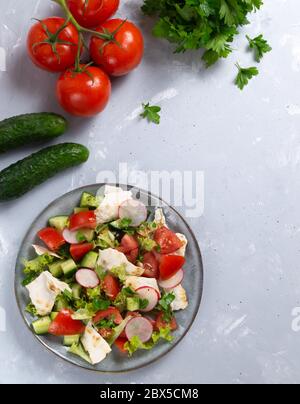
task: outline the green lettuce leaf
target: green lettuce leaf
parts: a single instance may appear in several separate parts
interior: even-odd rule
[[[154,348],[158,343],[160,340],[164,340],[170,343],[172,342],[174,338],[171,334],[171,330],[167,327],[168,328],[162,328],[158,331],[153,333],[151,338],[149,342],[143,343],[140,339],[140,338],[136,336],[134,337],[124,345],[124,347],[128,352],[130,357],[131,356],[139,349],[146,350],[150,350]]]

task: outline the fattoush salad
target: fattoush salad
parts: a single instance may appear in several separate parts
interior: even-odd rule
[[[53,335],[61,338],[63,344],[69,352],[94,365],[103,361],[115,346],[124,354],[131,356],[138,350],[151,350],[160,342],[172,343],[174,338],[172,334],[178,327],[175,316],[175,311],[187,309],[188,303],[187,295],[182,285],[187,244],[187,238],[182,234],[175,233],[169,228],[162,209],[156,208],[154,219],[150,221],[146,206],[140,201],[133,198],[132,192],[118,187],[106,186],[102,197],[83,192],[79,208],[75,207],[71,215],[49,218],[48,227],[41,229],[38,233],[39,245],[33,245],[37,257],[24,263],[24,276],[23,285],[28,291],[30,300],[26,309],[33,317],[32,328],[36,335]]]

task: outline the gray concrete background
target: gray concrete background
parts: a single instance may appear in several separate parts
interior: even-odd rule
[[[196,53],[172,56],[169,45],[150,38],[150,22],[142,19],[137,0],[122,0],[121,15],[127,16],[140,24],[145,34],[146,52],[142,66],[128,77],[114,81],[111,103],[103,114],[94,120],[72,119],[70,132],[64,137],[64,141],[79,141],[89,146],[92,152],[90,160],[85,166],[55,178],[17,201],[0,207],[0,306],[7,312],[6,332],[0,332],[0,382],[45,383],[148,383],[208,383],[300,383],[300,334],[292,330],[292,310],[300,305],[299,294],[300,219],[299,213],[300,115],[300,8],[297,0],[266,0],[263,10],[252,17],[252,23],[238,39],[236,47],[240,52],[208,71],[203,68]],[[13,291],[14,263],[21,240],[33,219],[48,203],[65,192],[85,184],[94,183],[102,170],[117,171],[119,162],[127,162],[129,170],[178,170],[203,171],[205,176],[205,210],[201,218],[189,220],[202,248],[205,270],[205,286],[202,306],[192,330],[179,347],[161,361],[145,369],[122,376],[106,376],[86,372],[64,363],[43,349],[27,331],[17,310]],[[16,114],[44,110],[60,111],[54,96],[55,77],[34,68],[25,53],[25,38],[33,16],[39,18],[57,14],[57,7],[47,0],[7,0],[0,3],[0,46],[7,51],[7,72],[0,72],[1,105],[0,119]],[[246,52],[245,32],[253,36],[262,32],[270,41],[274,50],[262,62],[259,75],[242,94],[232,83],[235,73],[234,63],[238,60],[245,66],[253,65],[252,55]],[[163,109],[161,125],[157,127],[135,118],[135,112],[142,102],[158,98]],[[23,157],[35,149],[24,149],[1,156],[0,169]]]

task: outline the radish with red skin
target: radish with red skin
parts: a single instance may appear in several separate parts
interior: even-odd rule
[[[152,325],[150,321],[147,319],[143,317],[138,317],[131,319],[128,323],[125,330],[127,339],[130,341],[133,337],[137,337],[144,343],[150,340],[152,336],[154,330]]]
[[[119,209],[119,215],[120,219],[131,219],[131,221],[130,226],[135,227],[137,227],[147,220],[147,210],[145,205],[141,202],[136,200],[130,199],[125,201],[124,201],[121,205]]]
[[[95,271],[88,269],[79,269],[76,273],[75,277],[78,284],[85,288],[89,288],[93,289],[99,285],[100,281]]]
[[[156,289],[155,289],[151,287],[145,286],[137,289],[136,292],[140,298],[140,299],[147,300],[148,304],[146,308],[144,309],[140,309],[141,312],[149,312],[153,310],[156,306],[158,304],[159,296],[159,295]]]
[[[172,289],[176,287],[182,283],[184,276],[184,272],[181,268],[174,276],[166,280],[161,280],[161,278],[158,282],[159,286],[164,289]]]
[[[65,228],[63,231],[62,235],[65,241],[70,244],[78,244],[78,242],[77,235],[78,231],[70,231],[69,229]]]

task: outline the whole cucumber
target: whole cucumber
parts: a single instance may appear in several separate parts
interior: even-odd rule
[[[79,144],[71,143],[65,143],[46,148],[12,165],[0,172],[0,201],[5,201],[17,198],[21,196],[35,187],[63,170],[83,163],[87,161],[89,156],[89,152],[87,148]]]
[[[67,121],[62,116],[52,113],[37,113],[33,114],[26,114],[6,119],[0,123],[0,153],[28,144],[39,141],[46,141],[57,137],[65,133],[67,129]]]

